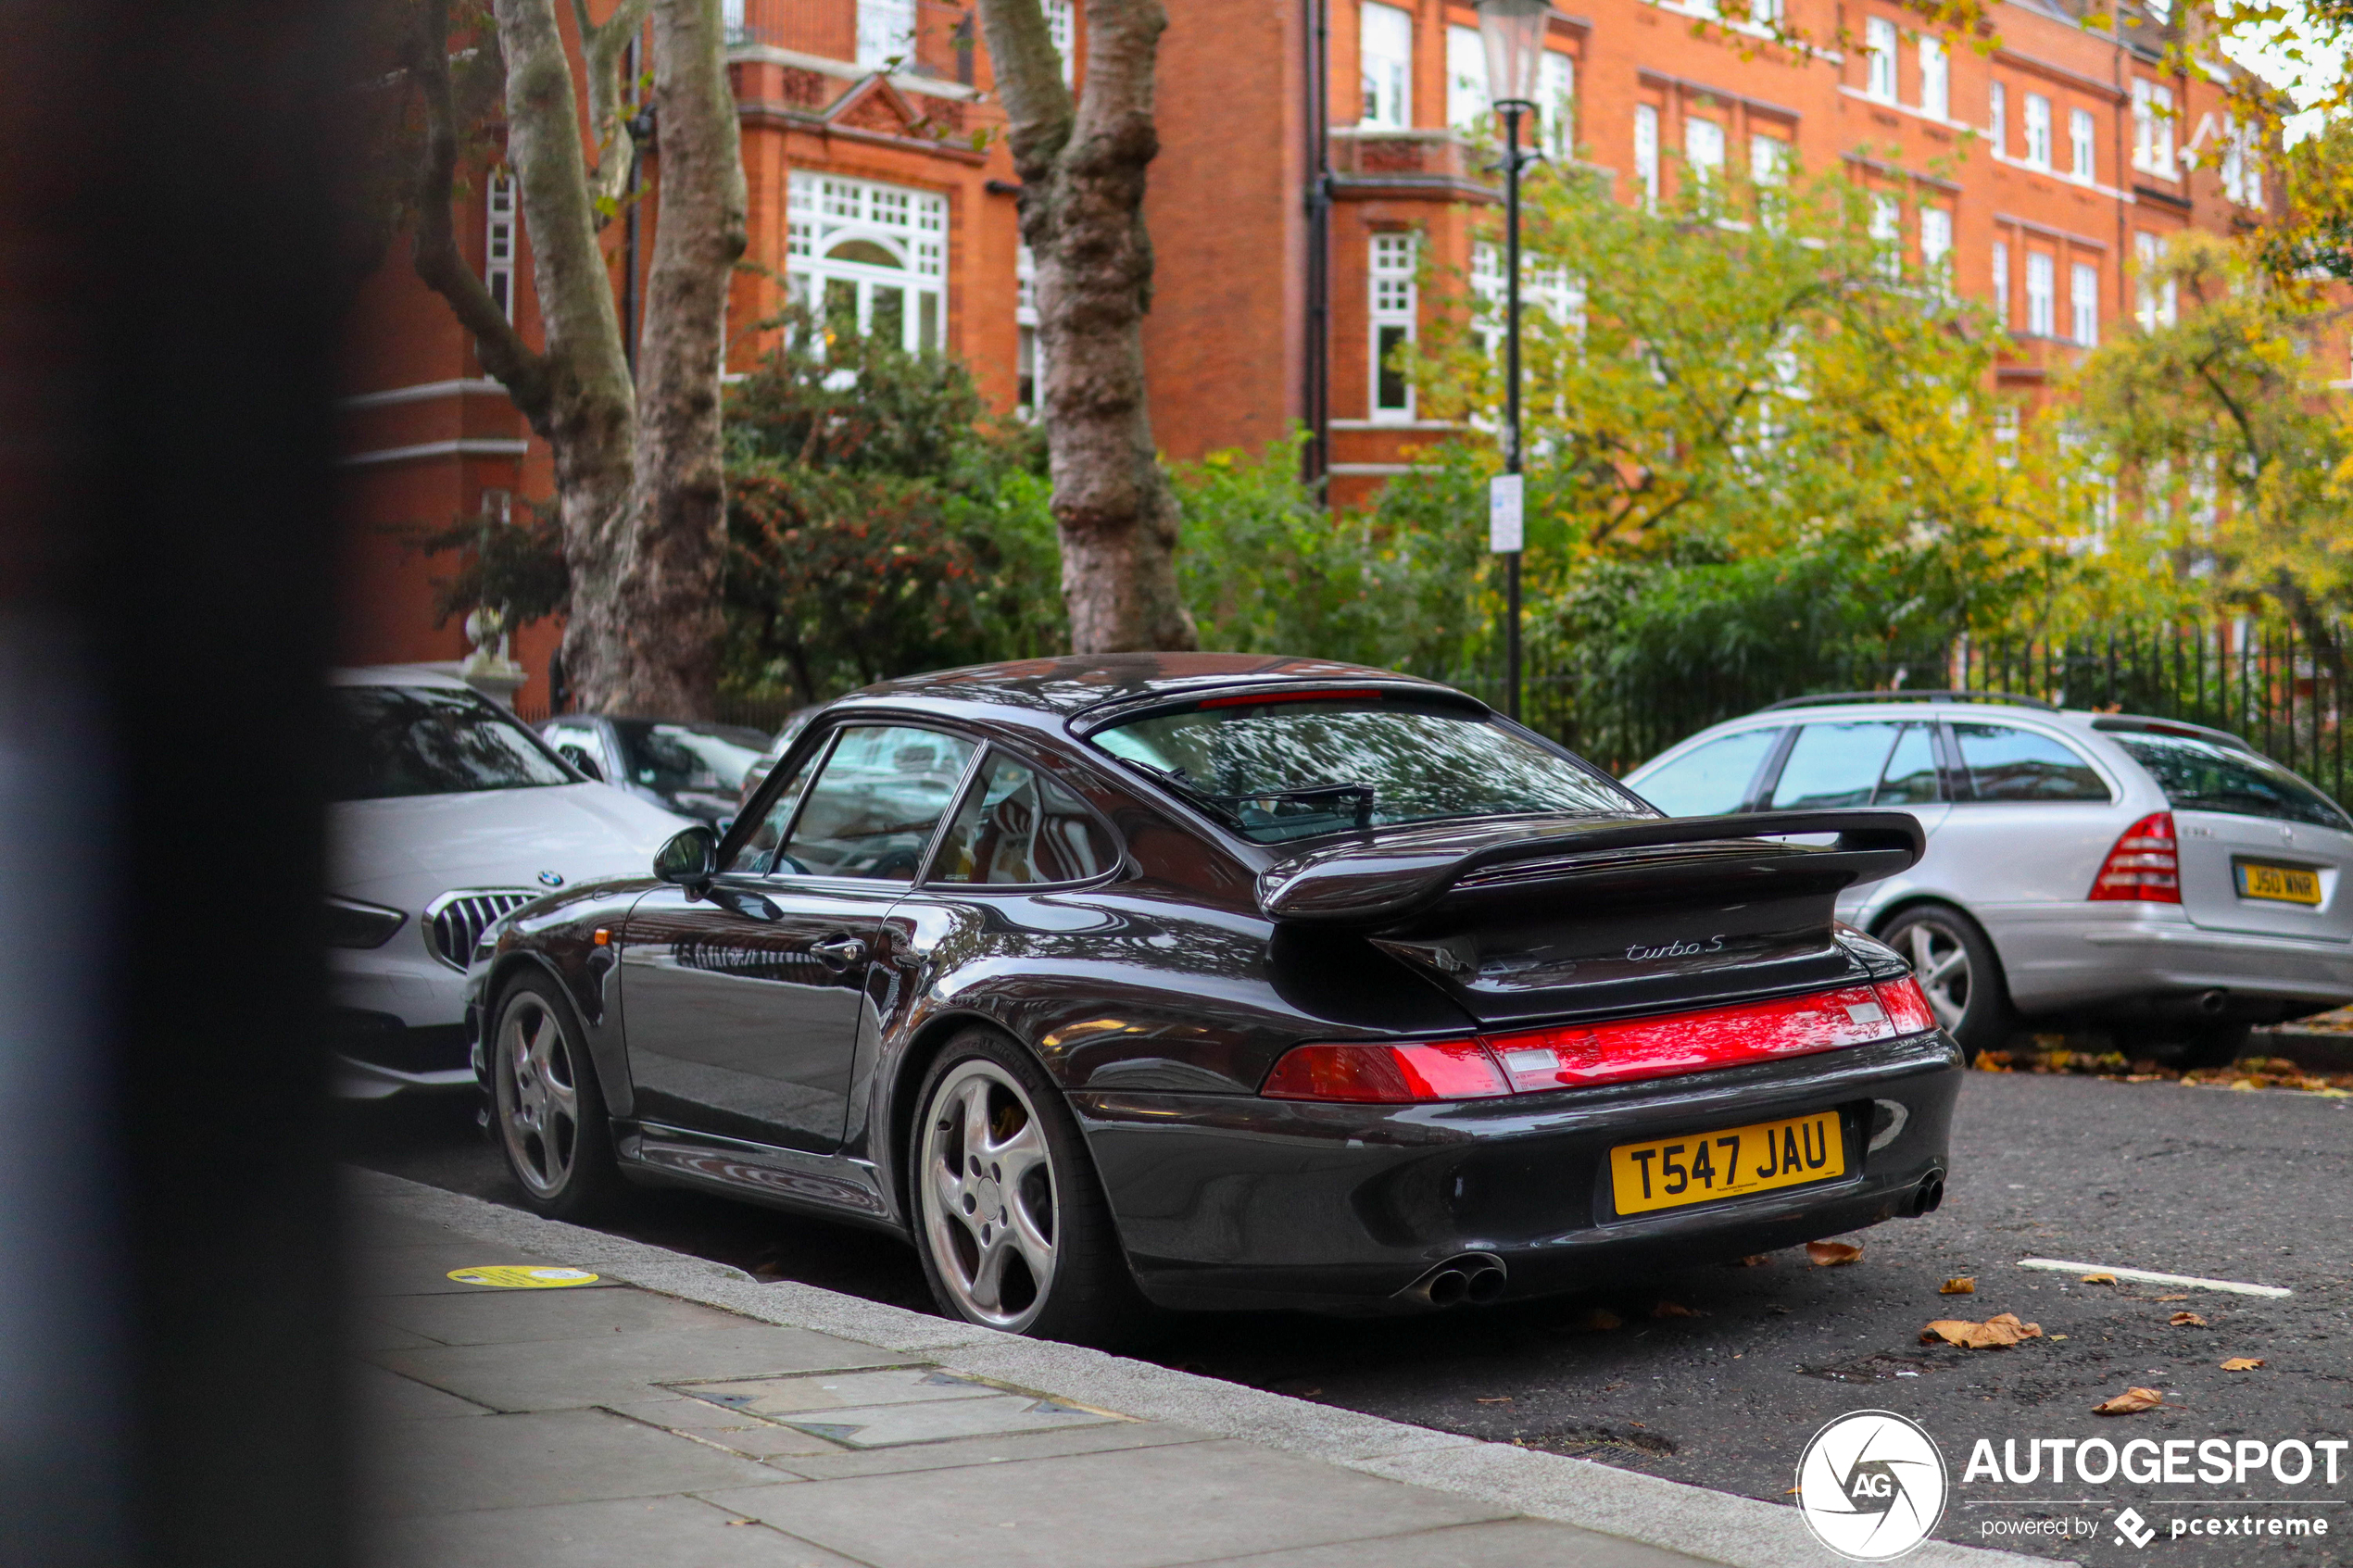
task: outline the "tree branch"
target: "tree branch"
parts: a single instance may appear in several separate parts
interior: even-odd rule
[[[1008,145],[1024,182],[1045,182],[1073,133],[1076,108],[1046,23],[1040,0],[988,0],[979,7],[986,44],[994,72],[997,94],[1007,109],[1009,123]],[[1089,26],[1094,26],[1093,8],[1089,9]]]
[[[588,93],[589,128],[598,150],[588,176],[588,189],[599,230],[616,215],[626,196],[637,143],[629,127],[629,87],[620,76],[629,43],[640,34],[651,0],[623,0],[601,27],[591,22],[586,0],[572,0],[581,38]]]
[[[412,258],[419,277],[447,301],[462,327],[472,335],[483,369],[500,382],[534,428],[543,432],[551,396],[547,358],[529,348],[464,258],[457,242],[452,217],[459,149],[459,123],[448,51],[447,0],[424,0],[410,44],[410,69],[420,88],[427,123],[416,183],[416,233]]]

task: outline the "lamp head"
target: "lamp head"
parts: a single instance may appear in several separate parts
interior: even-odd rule
[[[1476,0],[1478,21],[1486,56],[1489,96],[1493,107],[1512,103],[1532,107],[1537,104],[1539,72],[1550,7],[1548,0]]]

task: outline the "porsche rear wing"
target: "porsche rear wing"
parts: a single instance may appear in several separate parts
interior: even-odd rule
[[[1493,821],[1390,833],[1319,849],[1278,862],[1258,877],[1257,898],[1263,913],[1278,922],[1306,925],[1386,926],[1428,912],[1440,904],[1504,902],[1584,893],[1602,902],[1629,896],[1645,903],[1674,902],[1683,897],[1773,898],[1811,892],[1831,895],[1847,886],[1895,875],[1919,860],[1926,836],[1916,818],[1897,810],[1843,809],[1590,823],[1553,822],[1514,834]],[[1828,834],[1831,844],[1792,843],[1789,838]]]

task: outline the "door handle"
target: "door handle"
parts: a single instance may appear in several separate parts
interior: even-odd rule
[[[862,960],[867,955],[864,942],[853,937],[843,936],[811,944],[809,950],[825,963],[837,968],[846,968]]]

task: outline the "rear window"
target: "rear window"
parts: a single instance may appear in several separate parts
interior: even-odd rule
[[[1779,727],[1738,732],[1708,741],[1645,776],[1634,787],[1645,798],[1673,817],[1729,814],[1739,810],[1746,803],[1758,771],[1783,733]]]
[[[2263,757],[2197,739],[2146,734],[2111,733],[2109,736],[2154,776],[2172,807],[2307,823],[2342,831],[2349,826],[2345,812],[2333,801],[2287,769]]]
[[[1951,726],[1974,799],[1981,801],[2108,801],[2109,792],[2096,771],[2076,753],[2055,738],[2005,724],[1955,723]]]
[[[761,759],[769,740],[762,732],[736,726],[620,720],[613,722],[621,742],[629,776],[635,783],[660,791],[737,791],[749,766]]]
[[[1150,771],[1255,842],[1279,842],[1351,830],[1363,802],[1371,825],[1520,814],[1653,815],[1648,807],[1606,778],[1478,712],[1426,703],[1343,699],[1260,701],[1153,716],[1106,728],[1090,737],[1093,746]]]
[[[328,756],[331,799],[359,800],[567,784],[579,781],[529,731],[509,715],[470,691],[439,687],[345,686],[332,689]]]

